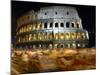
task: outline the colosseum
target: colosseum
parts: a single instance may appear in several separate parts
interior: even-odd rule
[[[41,10],[36,11],[32,10],[24,14],[20,17],[18,18],[17,22],[16,39],[16,47],[20,49],[27,49],[25,48],[31,49],[38,48],[42,49],[47,48],[51,49],[56,48],[80,48],[87,47],[89,42],[88,39],[89,41],[88,31],[84,29],[83,29],[82,25],[82,21],[77,12],[76,8],[67,6],[51,6],[47,7],[43,7],[39,9]]]

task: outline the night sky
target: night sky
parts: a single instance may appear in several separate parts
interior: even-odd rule
[[[82,5],[75,5],[71,4],[73,5],[67,4],[61,4],[49,3],[45,3],[33,2],[19,1],[11,1],[11,30],[12,28],[11,32],[11,36],[12,42],[14,45],[15,39],[16,29],[17,27],[16,22],[17,18],[24,14],[25,13],[33,9],[33,10],[38,11],[41,7],[52,6],[71,6],[76,7],[77,10],[79,15],[82,20],[82,24],[84,29],[85,29],[89,32],[89,36],[90,40],[89,38],[90,43],[90,47],[95,47],[96,34],[95,29],[96,31],[96,22],[95,24],[96,18],[96,6],[84,5],[86,6]]]

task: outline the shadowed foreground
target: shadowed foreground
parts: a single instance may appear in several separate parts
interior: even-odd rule
[[[82,70],[95,69],[96,67],[96,50],[93,48],[84,48],[82,49],[59,49],[55,50],[57,49],[49,50],[30,50],[26,51],[20,50],[16,50],[12,51],[11,59],[12,57],[11,66],[11,74],[14,75],[22,74],[33,73],[49,72],[62,71],[67,71],[78,70]]]

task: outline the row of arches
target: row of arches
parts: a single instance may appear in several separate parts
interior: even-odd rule
[[[54,40],[78,40],[76,39],[80,40],[78,39],[84,39],[82,40],[86,39],[86,35],[85,32],[76,32],[78,33],[74,32],[68,32],[64,33],[62,32],[58,33],[48,32],[50,33],[44,32],[45,33],[42,32],[37,33],[39,34],[34,33],[21,36],[19,36],[17,40],[19,40],[16,42],[22,42],[35,41],[41,41]]]
[[[27,32],[35,30],[47,29],[52,28],[54,29],[59,28],[59,29],[62,28],[80,28],[80,23],[78,22],[74,23],[76,22],[66,22],[66,24],[62,22],[61,23],[55,22],[57,23],[51,23],[53,22],[49,23],[46,22],[44,23],[30,24],[26,25],[18,29],[20,30],[17,31],[17,35],[24,32]]]
[[[27,47],[25,46],[20,46],[18,47],[23,48],[28,49],[26,48],[30,49],[31,48],[36,49],[40,48],[41,49],[47,49],[45,48],[51,49],[56,48],[54,49],[59,48],[79,48],[77,47],[81,48],[79,47],[85,47],[85,43],[65,43],[67,44],[63,43],[61,43],[57,44],[59,43],[51,44],[53,43],[50,43],[46,44],[37,44],[31,45],[27,45]]]
[[[51,13],[54,14],[55,13],[56,16],[58,14],[59,15],[59,12],[61,14],[60,12],[56,11],[52,11],[54,12],[50,12],[48,13],[49,12],[44,12],[45,17],[46,16],[51,16],[47,14]],[[66,11],[65,14],[66,15],[68,16],[69,15],[69,11]],[[63,14],[65,13],[61,13]]]

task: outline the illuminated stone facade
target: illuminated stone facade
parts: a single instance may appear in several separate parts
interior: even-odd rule
[[[22,49],[26,48],[30,49],[31,48],[41,48],[39,49],[46,48],[51,48],[49,49],[56,48],[73,48],[84,47],[88,46],[88,42],[89,38],[88,33],[84,28],[83,30],[81,18],[78,16],[78,12],[77,11],[74,7],[58,6],[52,6],[50,7],[46,7],[42,8],[37,12],[33,11],[33,10],[27,13],[20,17],[17,21],[17,26],[16,43],[16,47],[19,48],[24,48]]]

